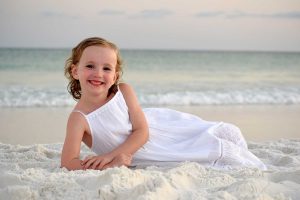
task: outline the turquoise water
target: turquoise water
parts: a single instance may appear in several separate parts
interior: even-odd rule
[[[156,106],[171,105],[236,105],[259,104],[300,104],[300,53],[278,52],[236,52],[174,51],[152,50],[121,50],[121,54],[124,61],[124,73],[123,80],[133,85],[143,106],[152,105]],[[70,53],[70,49],[0,49],[0,106],[5,107],[70,106],[75,103],[66,91],[66,81],[63,75],[64,62]]]

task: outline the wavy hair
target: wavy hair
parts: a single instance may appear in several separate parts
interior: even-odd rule
[[[92,46],[98,46],[107,47],[112,49],[115,51],[117,58],[116,70],[117,78],[115,82],[111,87],[108,92],[108,96],[113,93],[116,93],[118,89],[117,90],[117,85],[118,85],[123,72],[122,69],[122,61],[118,47],[113,43],[105,39],[98,37],[93,37],[82,40],[77,46],[72,49],[72,53],[70,57],[66,60],[65,64],[64,73],[67,78],[69,81],[67,88],[69,93],[70,93],[75,100],[79,100],[81,97],[81,88],[79,80],[74,79],[72,75],[72,66],[78,64],[82,55],[83,52],[87,47]]]

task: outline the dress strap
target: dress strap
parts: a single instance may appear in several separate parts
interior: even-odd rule
[[[76,112],[82,114],[85,118],[86,114],[79,110],[74,109],[72,112]]]

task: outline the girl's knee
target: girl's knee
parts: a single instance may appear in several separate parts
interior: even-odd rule
[[[243,148],[247,148],[247,144],[243,135],[240,128],[234,124],[228,123],[223,123],[222,126],[223,131],[222,129],[224,136],[223,134],[223,139],[227,140]]]

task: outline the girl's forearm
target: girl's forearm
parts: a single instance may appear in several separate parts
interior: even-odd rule
[[[111,155],[116,156],[122,153],[132,155],[142,147],[148,140],[149,135],[147,130],[136,130],[131,133],[125,141],[124,143],[123,143],[111,152],[110,153]]]

